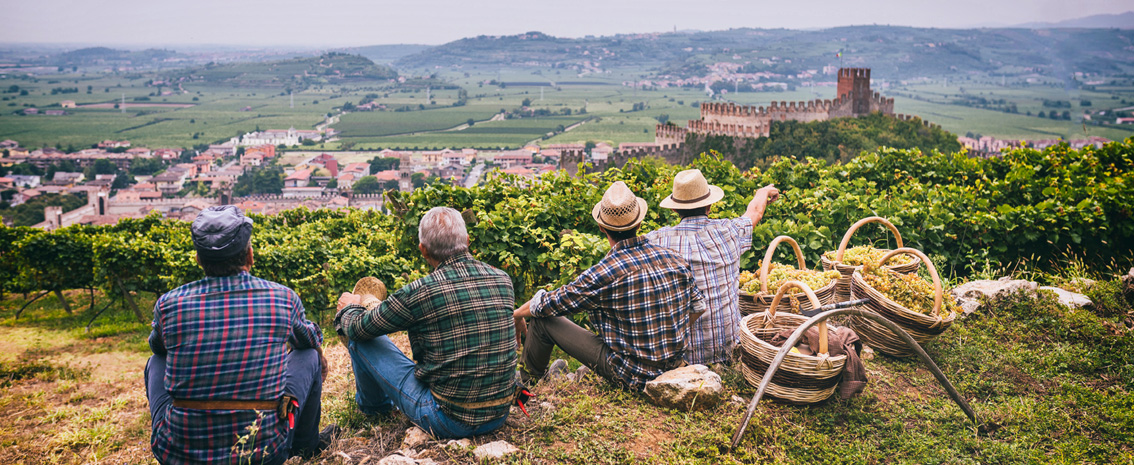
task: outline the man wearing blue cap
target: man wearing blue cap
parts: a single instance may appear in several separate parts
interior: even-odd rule
[[[207,208],[193,221],[191,232],[197,260],[207,278],[178,287],[157,300],[149,343],[154,354],[147,364],[145,378],[152,419],[151,447],[160,463],[262,463],[281,464],[293,455],[311,456],[325,447],[318,432],[322,381],[326,375],[326,362],[321,353],[322,336],[318,326],[306,319],[304,308],[297,294],[285,286],[249,275],[254,259],[250,238],[254,222],[233,205]]]

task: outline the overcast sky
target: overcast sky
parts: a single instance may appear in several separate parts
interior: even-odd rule
[[[1093,15],[1134,10],[1134,0],[803,0],[768,2],[753,0],[407,0],[192,0],[181,2],[166,0],[1,0],[4,19],[0,32],[0,42],[89,44],[139,47],[192,44],[272,45],[325,47],[404,43],[437,44],[475,35],[505,35],[537,30],[560,37],[670,31],[677,29],[721,30],[734,27],[787,28],[822,28],[847,25],[882,24],[951,28],[1016,24],[1038,21],[1053,22]]]

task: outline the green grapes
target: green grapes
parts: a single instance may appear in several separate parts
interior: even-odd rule
[[[933,316],[934,292],[934,287],[931,281],[927,281],[916,274],[907,274],[897,273],[884,268],[866,266],[863,270],[863,277],[867,284],[894,302],[911,311]],[[956,313],[960,309],[945,291],[941,308],[936,316],[946,318],[952,313]]]
[[[842,263],[846,265],[855,266],[859,266],[868,264],[875,265],[890,251],[883,249],[877,249],[871,246],[856,246],[845,250],[843,257]],[[892,257],[885,265],[902,265],[911,263],[913,259],[912,255],[903,254]],[[825,258],[830,261],[835,261],[836,255],[836,251],[829,251],[824,254]]]
[[[796,280],[808,285],[813,290],[817,290],[830,284],[832,280],[838,279],[840,275],[838,271],[798,270],[792,266],[772,263],[768,275],[768,285],[769,293],[774,293],[785,281]],[[739,280],[740,288],[746,292],[753,294],[759,293],[761,288],[758,272],[742,271]],[[803,292],[799,288],[789,289],[789,293]]]

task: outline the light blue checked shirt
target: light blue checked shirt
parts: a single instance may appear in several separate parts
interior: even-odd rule
[[[693,323],[688,339],[689,345],[685,353],[686,362],[692,364],[706,364],[728,361],[734,347],[739,341],[739,327],[740,321],[738,283],[739,273],[739,260],[742,254],[752,247],[753,226],[750,219],[743,217],[732,219],[710,219],[706,216],[686,217],[676,226],[660,228],[645,235],[650,242],[676,251],[690,263],[697,286],[704,294],[707,312]]]

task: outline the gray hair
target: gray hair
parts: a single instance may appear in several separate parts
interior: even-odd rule
[[[420,244],[424,245],[430,256],[439,261],[443,261],[468,249],[468,235],[465,223],[461,214],[453,208],[445,207],[434,207],[423,216],[419,224],[418,237]]]

